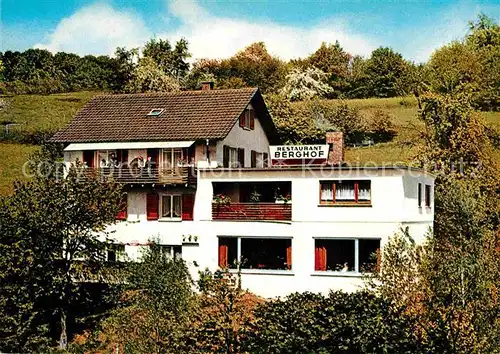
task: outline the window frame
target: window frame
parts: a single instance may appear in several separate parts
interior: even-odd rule
[[[230,168],[233,168],[238,167],[239,163],[239,159],[238,148],[228,146],[228,163]],[[234,156],[234,159],[231,158]]]
[[[372,206],[372,185],[371,180],[319,180],[319,205],[322,206]],[[354,200],[336,200],[336,195],[337,185],[343,182],[350,182],[354,183]],[[368,182],[369,186],[370,197],[369,200],[359,200],[359,184],[363,182]],[[328,183],[331,187],[333,195],[333,200],[323,200],[322,197],[323,185],[327,185]]]
[[[172,260],[182,258],[182,246],[180,245],[160,244],[157,246],[159,247],[162,254]],[[175,252],[178,251],[180,252]]]
[[[242,128],[246,130],[251,130],[251,110],[250,108],[246,108],[243,115],[243,121]]]
[[[180,193],[160,193],[159,196],[158,210],[159,212],[158,220],[161,221],[182,221],[182,210],[183,205],[182,194]],[[173,215],[174,207],[174,197],[178,197],[180,200],[180,216],[178,217],[170,216],[172,217],[164,216],[163,213],[163,198],[165,198],[166,197],[170,199],[170,214]]]
[[[313,250],[314,260],[313,269],[316,274],[348,275],[355,276],[360,276],[363,274],[374,274],[371,272],[360,272],[360,252],[359,241],[364,240],[375,241],[379,241],[377,265],[377,271],[381,271],[379,270],[382,244],[382,238],[364,237],[313,237],[314,241],[313,246]],[[317,241],[354,241],[354,271],[328,270],[318,270],[315,257]]]
[[[175,153],[180,151],[180,155],[181,157],[180,161],[184,161],[185,158],[184,153],[184,149],[182,148],[162,148],[161,151],[161,165],[163,169],[174,169],[181,166],[178,161],[176,163],[175,158]],[[170,164],[170,166],[167,166],[166,162],[165,155],[169,155],[168,161]],[[168,152],[168,154],[165,153]]]
[[[95,153],[95,158],[97,163],[95,165],[99,166],[99,168],[105,168],[116,167],[113,165],[111,165],[110,154],[114,152],[116,159],[118,156],[118,154],[116,149],[113,149],[109,150],[96,150]],[[101,154],[105,154],[106,158],[105,161],[106,166],[102,166],[101,163]]]
[[[221,239],[227,239],[236,240],[236,254],[235,261],[241,266],[242,262],[242,239],[249,240],[253,239],[258,240],[273,240],[290,241],[290,264],[287,264],[287,269],[270,269],[248,268],[240,267],[240,271],[251,272],[267,273],[272,272],[283,272],[290,273],[294,271],[293,264],[293,237],[266,237],[244,236],[232,236],[221,235],[217,236],[218,242],[218,267],[221,267],[220,262],[220,253]],[[227,268],[232,271],[236,271],[237,269],[229,263],[229,260],[227,260]],[[285,250],[285,254],[287,254],[288,246]]]

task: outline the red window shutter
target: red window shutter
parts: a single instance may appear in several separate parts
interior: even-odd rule
[[[221,268],[227,268],[228,264],[228,240],[224,239],[219,239],[218,261],[218,266]]]
[[[120,202],[120,209],[116,217],[117,220],[126,220],[127,218],[127,213],[128,201],[127,194],[124,194]]]
[[[240,127],[244,127],[245,125],[245,114],[246,110],[242,112],[239,118],[239,125]]]
[[[315,252],[315,270],[318,271],[326,271],[326,259],[327,255],[325,246],[320,245],[316,245]]]
[[[94,151],[92,150],[84,150],[83,153],[83,161],[87,166],[88,167],[93,168],[94,166]]]
[[[242,148],[238,148],[238,157],[239,167],[245,167],[245,149]]]
[[[158,194],[154,193],[148,193],[147,196],[147,220],[157,220],[159,217],[159,198]]]
[[[287,261],[286,259],[287,265],[287,269],[290,270],[292,269],[292,247],[291,245],[287,247],[286,251],[286,255]]]
[[[183,194],[182,199],[182,220],[193,220],[194,200],[194,194]]]
[[[250,110],[250,129],[253,130],[254,130],[255,118],[255,112],[254,110]]]

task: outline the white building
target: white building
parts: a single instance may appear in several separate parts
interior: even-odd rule
[[[416,241],[422,241],[433,222],[433,177],[421,170],[405,167],[350,167],[341,163],[342,139],[329,139],[332,144],[329,165],[268,167],[269,145],[277,139],[274,126],[259,91],[255,89],[212,90],[163,94],[101,96],[90,102],[65,129],[55,135],[52,140],[66,143],[65,161],[69,165],[78,159],[103,174],[112,176],[125,185],[127,203],[116,224],[109,226],[110,233],[129,258],[140,258],[140,248],[157,239],[172,255],[181,253],[196,279],[199,270],[241,266],[242,286],[260,295],[268,297],[285,295],[295,291],[327,292],[331,289],[354,291],[362,285],[361,272],[375,270],[379,265],[380,249],[395,232],[407,226]],[[109,251],[109,259],[117,255]]]

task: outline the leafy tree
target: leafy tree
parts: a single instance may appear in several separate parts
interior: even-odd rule
[[[190,76],[197,77],[201,75],[213,75],[217,84],[217,88],[258,87],[264,92],[269,93],[276,93],[283,87],[288,69],[285,63],[278,58],[270,55],[267,50],[263,42],[258,42],[252,44],[228,59],[219,60],[209,59],[203,59],[199,60],[193,64],[193,69]],[[196,87],[197,81],[188,80],[190,89]]]
[[[347,81],[349,74],[349,67],[351,63],[352,56],[343,49],[337,40],[334,44],[326,44],[324,41],[319,48],[310,56],[306,60],[309,64],[319,69],[329,76],[328,81],[333,90],[336,94],[337,97],[344,92],[346,88]]]
[[[115,52],[115,61],[114,70],[115,76],[113,80],[112,88],[117,91],[120,91],[124,89],[126,84],[132,79],[133,73],[137,65],[138,58],[139,52],[138,48],[133,48],[128,50],[124,47],[118,47]]]
[[[315,68],[306,68],[305,70],[295,69],[289,74],[287,76],[287,81],[281,92],[289,99],[293,101],[298,100],[310,99],[316,97],[322,97],[331,92],[331,88],[325,83],[326,79],[326,74],[320,70]]]
[[[403,76],[404,76],[407,65],[401,54],[394,52],[391,48],[381,47],[371,52],[371,57],[367,60],[365,70],[366,77],[369,90],[370,96],[381,97],[393,97],[398,95],[402,90],[398,88],[398,84]]]
[[[481,68],[477,54],[471,47],[457,41],[445,46],[434,52],[428,64],[430,68],[431,76],[431,84],[434,91],[441,93],[452,93],[464,88],[464,85],[477,83],[479,79]]]
[[[189,342],[194,343],[190,348],[189,352],[236,353],[242,352],[244,340],[253,318],[253,309],[264,300],[242,289],[240,275],[233,275],[226,269],[213,273],[208,270],[200,274],[199,287],[201,291],[192,319],[192,326],[188,332]]]
[[[127,264],[122,275],[124,289],[121,298],[121,306],[112,311],[109,317],[101,323],[100,330],[80,344],[75,346],[85,350],[112,351],[116,348],[123,352],[182,352],[185,345],[183,335],[191,324],[189,317],[192,312],[194,296],[190,274],[184,262],[176,258],[172,259],[154,240],[149,247],[144,248],[140,262],[131,262]],[[122,335],[127,332],[127,336]]]
[[[185,39],[181,39],[176,43],[174,49],[168,40],[161,39],[157,40],[153,38],[146,43],[142,52],[143,56],[153,59],[161,70],[162,70],[167,74],[179,80],[185,77],[189,70],[189,65],[186,61],[191,55],[188,49],[188,43]]]
[[[58,329],[50,328],[59,333],[59,347],[66,348],[68,333],[67,324],[74,319],[71,309],[83,299],[85,281],[99,279],[107,274],[102,262],[103,252],[106,247],[106,235],[102,233],[107,225],[114,222],[121,196],[120,188],[114,184],[104,183],[98,178],[88,176],[84,182],[80,179],[79,171],[72,169],[66,179],[54,179],[53,161],[38,160],[35,165],[38,171],[32,179],[26,182],[16,182],[14,189],[14,194],[2,203],[2,218],[7,218],[6,222],[2,221],[2,255],[15,255],[18,251],[23,258],[14,258],[12,264],[10,259],[1,258],[1,276],[9,283],[9,287],[2,287],[2,313],[9,314],[5,321],[7,325],[3,330],[8,340],[4,350],[13,351],[26,350],[42,340],[36,333],[41,333],[50,327],[52,314],[59,318]]]
[[[159,68],[157,64],[150,57],[144,57],[139,61],[139,65],[134,69],[130,81],[125,86],[125,92],[165,92],[178,91],[180,88],[179,82],[173,77],[167,74]]]

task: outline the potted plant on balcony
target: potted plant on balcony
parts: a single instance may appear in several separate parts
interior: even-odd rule
[[[217,205],[218,206],[228,205],[231,203],[231,199],[229,196],[222,194],[216,194],[213,199],[213,203]]]
[[[197,235],[193,235],[189,234],[187,235],[183,235],[183,239],[182,241],[183,245],[198,245],[198,237]]]
[[[280,187],[276,187],[274,195],[275,199],[275,203],[280,204],[286,204],[290,202],[291,202],[291,196],[289,193],[284,196],[281,193]]]
[[[259,203],[261,200],[262,194],[256,189],[254,189],[250,195],[250,199],[249,197],[250,202],[255,203]]]

